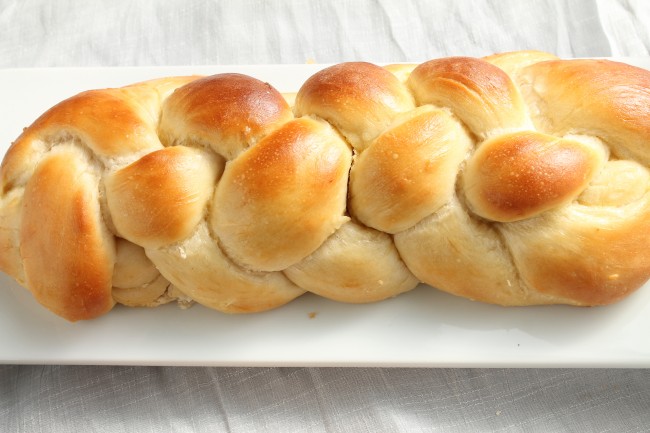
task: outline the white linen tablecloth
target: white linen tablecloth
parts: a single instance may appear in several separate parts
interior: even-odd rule
[[[482,432],[633,432],[650,431],[650,369],[494,369],[300,368],[69,366],[0,365],[0,432],[161,432],[216,432],[294,431],[317,432]],[[97,1],[0,0],[0,67],[192,65],[302,63],[308,62],[329,63],[351,60],[382,62],[415,62],[448,55],[479,56],[501,51],[532,49],[549,51],[564,57],[603,56],[647,56],[650,45],[650,2],[640,1],[418,1],[363,0],[359,1],[186,1]]]

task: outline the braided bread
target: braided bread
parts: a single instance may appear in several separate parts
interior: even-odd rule
[[[241,74],[156,79],[120,88],[86,91],[60,103],[43,114],[12,144],[1,165],[0,216],[0,268],[30,290],[39,303],[69,321],[97,318],[118,303],[130,306],[155,306],[175,300],[184,305],[196,302],[225,313],[259,312],[280,306],[308,291],[337,301],[359,303],[383,300],[414,288],[419,281],[461,297],[508,306],[541,304],[604,305],[623,299],[650,278],[650,146],[650,71],[606,60],[561,60],[547,53],[527,51],[494,55],[482,59],[458,57],[436,59],[421,64],[380,66],[359,62],[336,64],[312,75],[295,95],[283,95],[268,84]]]

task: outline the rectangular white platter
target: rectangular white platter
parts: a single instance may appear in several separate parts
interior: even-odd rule
[[[424,285],[396,298],[373,304],[351,305],[333,302],[308,294],[279,309],[254,315],[226,315],[197,305],[185,311],[173,305],[150,309],[117,307],[104,317],[89,322],[69,323],[55,316],[36,303],[29,293],[4,274],[0,274],[0,363],[223,366],[341,366],[422,367],[650,367],[650,283],[622,302],[608,307],[582,308],[559,306],[508,308],[477,303],[451,296]],[[161,76],[231,72],[245,73],[267,81],[283,92],[295,92],[303,81],[322,66],[314,65],[280,65],[276,66],[255,66],[17,69],[0,70],[0,154],[4,155],[9,145],[38,115],[57,102],[82,90],[122,85]],[[618,59],[649,69],[650,59]]]

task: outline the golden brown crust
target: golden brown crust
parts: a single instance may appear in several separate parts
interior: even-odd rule
[[[449,107],[477,137],[484,138],[495,133],[523,129],[529,127],[522,98],[517,88],[505,72],[484,60],[465,57],[452,57],[425,62],[414,69],[408,80],[408,84],[419,104],[431,104],[442,107]]]
[[[482,217],[495,221],[506,222],[529,218],[572,201],[583,192],[597,170],[601,168],[602,155],[576,141],[556,137],[535,132],[525,132],[503,135],[483,143],[470,160],[464,174],[464,191],[472,210]]]
[[[338,129],[357,150],[362,150],[389,125],[397,114],[414,108],[413,98],[395,76],[383,68],[369,63],[359,62],[351,62],[335,65],[318,72],[309,78],[301,87],[296,97],[294,110],[297,116],[316,115],[326,120]]]
[[[205,205],[211,197],[214,184],[224,167],[213,155],[197,149],[175,146],[151,152],[128,166],[108,175],[105,180],[105,186],[108,206],[117,235],[145,247],[157,247],[180,241],[188,236],[203,217]]]
[[[111,281],[114,259],[113,239],[102,224],[97,197],[97,185],[99,179],[90,174],[84,156],[78,149],[68,148],[53,152],[40,162],[25,189],[24,197],[23,218],[20,234],[20,251],[23,261],[27,285],[38,301],[66,319],[73,321],[92,318],[105,313],[112,308]]]
[[[222,74],[199,79],[177,89],[163,104],[160,132],[163,143],[170,145],[177,143],[181,144],[185,141],[193,141],[211,145],[214,151],[228,159],[232,158],[281,124],[291,119],[292,115],[289,106],[280,93],[269,85],[253,78],[239,74]]]
[[[647,193],[642,200],[619,208],[604,207],[596,208],[574,205],[547,214],[535,221],[531,220],[504,227],[504,233],[512,249],[515,260],[523,279],[542,293],[566,298],[575,305],[606,305],[617,301],[628,295],[647,281],[650,264],[650,255],[646,253],[648,237],[650,230],[650,197]]]
[[[283,270],[310,254],[345,221],[344,213],[346,204],[347,178],[351,162],[351,151],[327,123],[306,118],[300,118],[287,123],[229,164],[218,186],[212,207],[212,227],[224,249],[237,263],[254,270],[274,271]]]
[[[184,306],[194,302],[228,313],[259,312],[280,306],[308,291],[340,302],[375,302],[411,290],[420,281],[461,297],[502,305],[568,304],[601,306],[623,299],[650,278],[650,150],[650,72],[615,62],[587,60],[565,61],[547,53],[526,51],[496,54],[482,59],[457,57],[383,67],[355,61],[326,68],[310,77],[296,94],[281,94],[268,84],[240,74],[163,78],[116,89],[92,90],[67,99],[40,116],[12,145],[0,167],[0,268],[28,288],[43,305],[70,321],[88,319],[107,313],[115,302],[130,306],[154,306],[175,300]]]
[[[388,233],[395,233],[413,226],[421,219],[433,213],[448,201],[454,192],[456,172],[471,146],[471,141],[465,132],[446,111],[422,106],[423,110],[415,110],[405,119],[377,138],[356,160],[351,173],[350,184],[350,212],[366,225]]]
[[[595,136],[606,142],[616,156],[626,159],[634,159],[646,165],[650,165],[650,156],[647,149],[647,138],[650,133],[650,77],[647,70],[622,63],[604,60],[563,60],[538,63],[524,68],[521,73],[521,80],[531,104],[539,110],[534,118],[540,129],[545,129],[554,134],[576,133]]]

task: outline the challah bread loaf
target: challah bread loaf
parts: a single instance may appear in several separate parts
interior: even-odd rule
[[[461,297],[503,305],[569,304],[583,306],[606,305],[624,298],[650,279],[650,71],[606,60],[561,60],[547,53],[525,51],[476,58],[456,57],[382,67],[358,61],[324,68],[300,84],[298,94],[285,97],[267,83],[239,74],[158,79],[121,88],[86,91],[54,106],[33,123],[11,146],[1,166],[0,215],[0,268],[30,290],[39,303],[70,322],[105,315],[117,303],[132,306],[154,306],[175,300],[184,305],[196,302],[225,313],[259,312],[280,306],[308,291],[340,302],[375,302],[406,292],[421,282]]]

